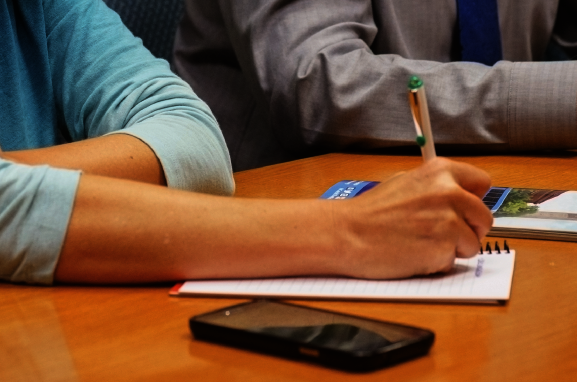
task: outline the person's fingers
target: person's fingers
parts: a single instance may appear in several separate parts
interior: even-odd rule
[[[484,196],[490,187],[491,183],[490,176],[484,171],[472,165],[466,164],[467,163],[456,162],[443,158],[437,158],[430,162],[437,161],[433,164],[447,169],[451,174],[454,180],[464,189],[480,198]]]
[[[447,272],[451,270],[454,265],[455,259],[457,257],[466,257],[464,256],[457,256],[457,250],[456,243],[453,242],[451,248],[447,248],[445,252],[437,254],[438,258],[433,262],[435,263],[430,264],[429,270],[426,274],[430,274],[442,272]],[[458,236],[461,237],[461,235]]]
[[[439,257],[438,262],[432,273],[442,272],[445,273],[450,271],[454,266],[455,258],[470,258],[477,254],[479,250],[479,242],[476,234],[464,220],[459,220],[458,224],[453,230],[453,240],[452,245],[449,245],[448,252],[440,254]]]
[[[490,176],[484,171],[462,163],[455,166],[456,170],[454,174],[455,179],[464,189],[478,197],[480,199],[482,199],[490,188],[491,184]]]
[[[469,258],[473,256],[478,253],[479,249],[479,239],[476,232],[465,222],[463,221],[463,225],[460,230],[456,245],[455,256],[459,258]]]
[[[456,211],[463,219],[470,228],[477,234],[477,243],[488,233],[492,226],[493,222],[493,216],[491,212],[480,199],[473,195],[466,192],[463,192],[459,198],[453,198],[453,204]]]

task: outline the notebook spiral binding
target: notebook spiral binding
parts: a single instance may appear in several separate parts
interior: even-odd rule
[[[504,240],[503,245],[503,249],[502,251],[497,240],[495,243],[493,249],[491,248],[491,244],[487,241],[484,251],[482,246],[481,244],[479,254],[493,254],[510,253],[510,250],[506,240]]]

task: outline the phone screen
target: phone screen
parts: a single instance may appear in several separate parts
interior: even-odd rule
[[[265,300],[260,300],[252,303],[230,307],[219,311],[196,317],[197,321],[213,325],[262,334],[317,348],[324,348],[347,352],[367,352],[371,353],[404,342],[413,342],[432,335],[431,331],[387,322],[377,321],[326,311]]]

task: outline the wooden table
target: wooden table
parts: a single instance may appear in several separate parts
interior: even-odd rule
[[[40,287],[0,284],[0,381],[273,381],[566,381],[577,380],[577,243],[512,239],[508,241],[518,252],[511,300],[504,306],[451,305],[410,303],[303,301],[306,305],[426,327],[436,331],[437,339],[429,355],[394,367],[366,374],[354,374],[192,340],[186,323],[190,316],[236,303],[242,300],[177,298],[168,297],[169,285],[134,287],[84,287],[72,286]],[[316,197],[337,181],[345,179],[378,180],[419,165],[421,159],[417,157],[332,154],[236,174],[238,196],[285,198]],[[480,166],[491,174],[496,185],[568,189],[577,189],[577,156],[569,153],[556,157],[470,157],[457,159]]]

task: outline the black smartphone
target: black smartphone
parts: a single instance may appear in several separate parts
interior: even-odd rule
[[[427,354],[434,341],[435,334],[430,330],[394,323],[374,320],[323,310],[269,300],[259,300],[233,306],[193,317],[188,321],[195,339],[208,341],[296,359],[304,359],[328,366],[355,371],[369,371]]]

